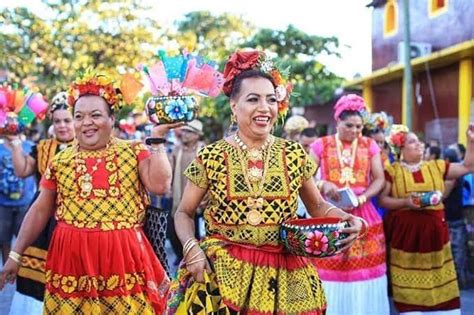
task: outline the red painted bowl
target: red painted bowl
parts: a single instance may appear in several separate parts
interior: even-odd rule
[[[338,241],[348,237],[348,233],[340,233],[340,229],[348,226],[348,222],[342,222],[339,218],[325,217],[323,218],[295,219],[283,223],[280,232],[282,242],[287,251],[295,255],[308,257],[319,258],[334,256],[341,246],[336,245]]]

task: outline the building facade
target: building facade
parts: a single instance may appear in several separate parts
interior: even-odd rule
[[[408,115],[412,117],[414,131],[424,134],[426,140],[436,139],[445,144],[456,142],[465,142],[465,132],[474,110],[473,92],[474,88],[473,76],[474,42],[474,6],[472,0],[423,0],[409,1],[410,30],[411,44],[410,42],[411,63],[413,71],[413,110],[408,112],[404,101],[403,62],[403,0],[376,0],[367,5],[373,8],[372,19],[372,74],[346,83],[345,87],[349,89],[359,89],[373,111],[384,111],[392,115],[396,123],[405,123]]]

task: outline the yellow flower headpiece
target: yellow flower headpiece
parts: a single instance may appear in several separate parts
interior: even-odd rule
[[[104,73],[95,72],[89,67],[85,72],[76,79],[70,86],[68,92],[68,105],[73,106],[80,97],[86,95],[94,95],[102,97],[113,110],[120,108],[122,98],[122,94],[119,88],[114,87],[115,81],[108,75]]]

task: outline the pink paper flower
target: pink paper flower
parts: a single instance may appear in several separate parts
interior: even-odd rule
[[[311,254],[318,255],[327,250],[328,246],[328,239],[322,232],[318,231],[314,231],[307,234],[307,238],[305,241],[305,250],[306,252]]]

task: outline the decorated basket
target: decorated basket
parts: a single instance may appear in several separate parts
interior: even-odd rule
[[[197,118],[199,106],[195,97],[191,95],[181,95],[177,96],[153,96],[149,98],[146,104],[146,108],[148,116],[151,122],[158,124],[181,122],[189,122]]]
[[[287,251],[295,255],[308,257],[321,258],[333,256],[341,248],[335,244],[340,240],[347,238],[348,234],[339,232],[341,228],[349,226],[347,222],[342,222],[339,218],[327,217],[322,218],[296,219],[283,223],[280,232],[282,242]]]

